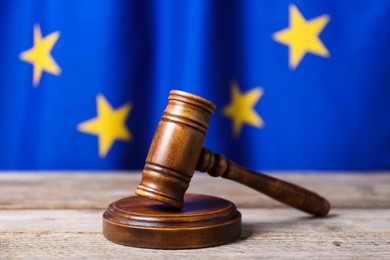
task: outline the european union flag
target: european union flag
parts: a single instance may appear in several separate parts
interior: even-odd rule
[[[147,152],[158,122],[166,105],[168,94],[171,89],[178,89],[199,95],[216,103],[217,109],[212,118],[206,138],[206,146],[249,168],[267,170],[381,170],[390,168],[390,35],[388,27],[390,23],[390,2],[386,0],[368,1],[351,0],[334,2],[326,1],[215,1],[205,0],[183,1],[16,1],[0,2],[0,112],[0,169],[139,169],[143,167]]]

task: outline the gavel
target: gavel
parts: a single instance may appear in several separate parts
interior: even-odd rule
[[[330,209],[330,205],[328,201],[317,194],[291,183],[257,172],[247,169],[227,159],[223,155],[214,153],[210,150],[203,147],[210,118],[216,107],[212,102],[196,95],[177,90],[171,90],[168,100],[168,104],[158,125],[149,150],[143,172],[142,179],[135,192],[138,195],[170,205],[177,208],[183,208],[184,196],[195,171],[205,172],[214,177],[221,177],[238,182],[256,190],[280,202],[318,217],[326,216]]]

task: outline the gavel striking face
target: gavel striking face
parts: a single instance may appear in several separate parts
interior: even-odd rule
[[[188,187],[195,170],[206,172],[215,177],[219,176],[239,182],[281,202],[316,216],[324,216],[329,212],[330,204],[325,199],[314,193],[296,185],[256,172],[244,168],[228,160],[222,155],[214,153],[203,147],[209,120],[215,108],[213,103],[201,97],[181,91],[171,90],[168,100],[168,104],[159,123],[150,147],[143,172],[142,179],[135,192],[136,194],[165,203],[178,208],[182,208],[184,195]]]

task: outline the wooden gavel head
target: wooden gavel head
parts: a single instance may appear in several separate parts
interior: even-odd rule
[[[136,194],[171,205],[178,208],[182,208],[184,195],[189,185],[191,179],[195,171],[201,154],[210,117],[215,109],[215,105],[211,102],[201,97],[181,91],[175,90],[171,90],[168,100],[168,104],[158,125],[147,156],[141,182],[138,186],[135,192]]]

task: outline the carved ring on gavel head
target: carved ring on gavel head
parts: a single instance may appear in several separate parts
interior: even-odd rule
[[[171,90],[168,100],[168,104],[158,125],[148,153],[141,181],[136,190],[136,194],[180,208],[183,206],[183,198],[195,170],[208,173],[212,176],[226,178],[241,183],[283,203],[316,216],[326,216],[330,209],[329,202],[315,193],[298,186],[264,174],[246,169],[226,159],[223,155],[215,154],[208,149],[203,147],[209,120],[216,107],[213,103],[201,97],[178,90]]]

